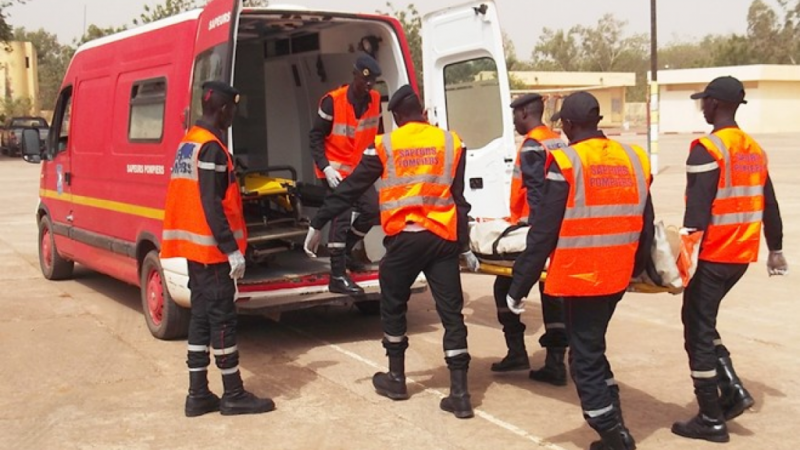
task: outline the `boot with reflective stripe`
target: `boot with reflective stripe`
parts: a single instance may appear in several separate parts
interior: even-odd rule
[[[220,405],[220,398],[208,389],[207,370],[193,371],[189,373],[190,377],[190,385],[185,404],[185,413],[186,417],[195,417],[203,415],[207,413],[219,411]]]
[[[700,409],[699,413],[694,417],[687,421],[674,423],[672,427],[672,432],[677,435],[693,439],[698,439],[721,443],[730,441],[730,439],[720,404],[715,380],[713,380],[713,385],[706,383],[702,385],[695,384],[695,392]]]
[[[440,404],[440,408],[445,411],[453,413],[455,417],[463,419],[475,417],[473,411],[468,390],[467,373],[466,369],[450,370],[450,378],[451,384],[449,396],[441,400]]]
[[[220,414],[225,415],[256,414],[268,412],[275,409],[275,404],[270,398],[260,398],[249,392],[244,389],[240,373],[238,371],[232,374],[227,374],[222,376],[225,391],[220,402]]]
[[[503,372],[523,370],[528,370],[530,365],[524,340],[524,333],[506,333],[505,338],[508,349],[508,353],[502,360],[491,365],[491,371],[496,372]]]
[[[567,386],[567,373],[566,366],[564,362],[566,349],[564,348],[547,348],[546,352],[545,366],[538,370],[532,370],[529,374],[529,378],[533,380],[548,383],[557,386]]]
[[[627,427],[626,427],[621,406],[621,401],[619,391],[619,387],[614,381],[614,384],[610,385],[609,389],[612,399],[612,403],[617,413],[621,428],[620,432],[624,443],[627,450],[636,450],[636,444],[635,440]]]
[[[393,400],[405,400],[409,398],[404,371],[404,356],[389,356],[389,372],[379,372],[374,374],[373,379],[373,385],[376,391],[379,395],[384,396]]]
[[[589,450],[635,450],[635,444],[631,447],[627,446],[623,439],[622,428],[621,424],[614,427],[606,431],[599,432],[601,440],[597,441],[591,443]]]
[[[731,420],[739,416],[747,409],[753,406],[755,402],[753,398],[745,388],[735,371],[730,357],[719,357],[717,364],[718,385],[721,393],[720,400],[720,404],[723,410],[725,420]]]
[[[349,276],[346,271],[346,259],[344,249],[330,249],[330,258],[331,272],[329,284],[329,292],[343,294],[353,296],[363,296],[364,292],[362,288],[355,283]]]

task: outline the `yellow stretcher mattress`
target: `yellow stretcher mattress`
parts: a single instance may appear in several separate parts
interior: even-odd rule
[[[665,287],[655,286],[641,282],[633,282],[629,285],[628,292],[647,293],[676,293]],[[511,277],[512,275],[512,267],[489,264],[482,262],[480,264],[480,271],[483,273],[500,276]],[[539,281],[545,281],[546,277],[546,273],[543,272]]]

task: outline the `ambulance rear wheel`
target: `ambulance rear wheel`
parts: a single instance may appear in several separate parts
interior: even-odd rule
[[[190,311],[176,304],[170,296],[164,280],[163,271],[157,251],[151,250],[143,260],[140,276],[140,286],[142,305],[147,327],[153,336],[159,339],[167,340],[181,338],[187,336],[190,316]]]
[[[74,270],[74,262],[63,258],[58,253],[52,229],[52,223],[48,216],[44,215],[39,222],[39,259],[41,271],[46,279],[51,280],[62,280],[71,278]]]

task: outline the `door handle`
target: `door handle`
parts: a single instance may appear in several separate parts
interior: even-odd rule
[[[71,185],[71,172],[65,172],[64,176],[64,180],[67,185]]]

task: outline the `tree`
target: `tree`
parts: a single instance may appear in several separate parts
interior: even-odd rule
[[[377,13],[394,17],[399,21],[405,33],[415,71],[415,74],[421,94],[423,91],[423,86],[424,82],[422,69],[423,65],[422,58],[422,38],[421,33],[422,23],[422,19],[417,9],[414,4],[409,4],[406,10],[397,10],[391,2],[386,2],[387,11],[376,10]]]
[[[87,29],[83,36],[78,40],[74,41],[74,45],[76,48],[90,41],[100,38],[126,30],[127,28],[126,26],[101,28],[96,25],[90,24]]]
[[[159,4],[153,7],[146,5],[144,7],[144,12],[140,14],[139,19],[133,18],[134,25],[146,24],[203,6],[207,1],[199,0],[165,0],[164,4]],[[256,7],[268,5],[268,0],[244,0],[244,6]]]
[[[42,29],[34,31],[28,31],[24,28],[15,28],[13,34],[13,39],[17,41],[30,41],[36,50],[39,79],[39,103],[43,109],[50,109],[55,101],[65,72],[73,53],[73,48],[58,43],[57,36]]]
[[[581,50],[578,44],[579,34],[579,27],[574,27],[567,30],[555,30],[548,28],[543,28],[542,32],[532,54],[532,60],[535,70],[556,71],[572,71],[581,70],[582,63],[581,59],[582,57]]]
[[[26,0],[0,0],[0,42],[6,43],[13,38],[13,30],[12,26],[8,22],[8,17],[7,8],[11,6],[15,3],[24,4]]]

